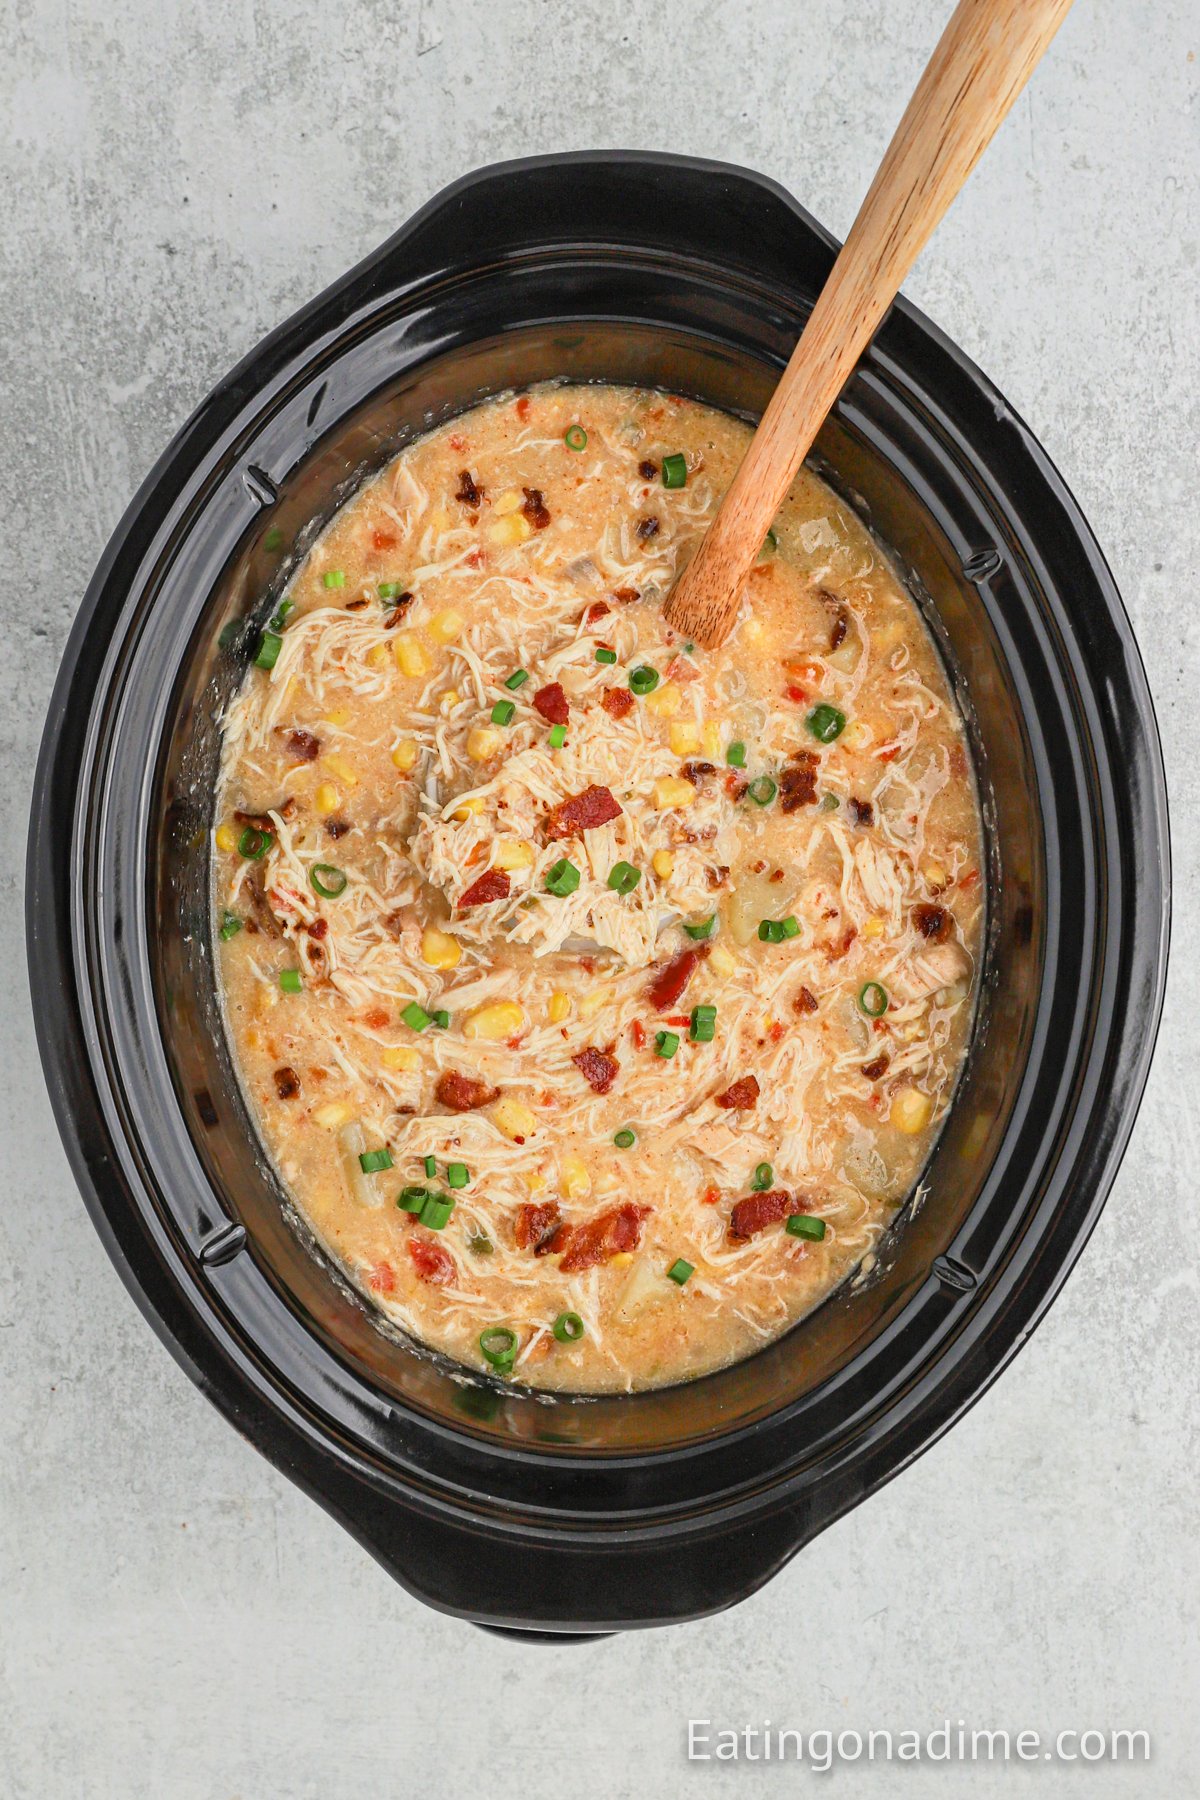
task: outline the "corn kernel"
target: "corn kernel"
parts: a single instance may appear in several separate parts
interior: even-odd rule
[[[314,1122],[322,1128],[331,1130],[339,1127],[351,1117],[350,1106],[339,1102],[330,1102],[316,1109],[313,1115]]]
[[[645,704],[648,710],[659,717],[669,718],[678,713],[682,700],[682,691],[676,682],[668,681],[658,687],[646,697]]]
[[[921,873],[926,883],[932,891],[938,892],[943,891],[947,884],[947,875],[945,869],[940,863],[933,861],[928,861],[921,865]]]
[[[365,659],[369,667],[377,670],[386,666],[389,659],[389,646],[382,642],[372,646]]]
[[[491,542],[503,546],[520,544],[532,535],[532,525],[520,513],[513,513],[494,521],[488,528],[487,535]]]
[[[873,734],[869,726],[863,720],[853,720],[845,729],[842,734],[841,743],[851,750],[860,750],[865,748],[872,742]]]
[[[464,622],[462,615],[452,609],[448,609],[437,614],[429,624],[429,633],[437,642],[448,644],[456,641],[461,634]]]
[[[671,723],[669,734],[669,744],[672,752],[681,757],[695,754],[700,749],[700,731],[694,721],[676,720]]]
[[[709,956],[709,967],[722,978],[729,978],[737,972],[737,964],[735,959],[723,944],[718,942],[712,946]]]
[[[518,1003],[510,1001],[499,1001],[483,1006],[467,1016],[463,1025],[464,1035],[469,1038],[491,1041],[504,1041],[516,1035],[524,1029],[527,1021],[525,1011]]]
[[[582,998],[579,1005],[579,1017],[585,1020],[591,1018],[612,1000],[614,991],[611,986],[602,985],[591,989]]]
[[[462,951],[457,939],[433,926],[428,926],[423,930],[421,951],[422,959],[428,966],[440,969],[451,969],[457,966],[461,958]]]
[[[591,1178],[587,1167],[580,1158],[571,1153],[563,1157],[560,1166],[560,1184],[564,1197],[571,1199],[581,1198],[591,1191]]]
[[[882,937],[887,929],[887,921],[880,916],[873,916],[866,921],[863,930],[864,939],[876,939]]]
[[[716,760],[721,756],[722,736],[720,728],[715,722],[708,722],[703,727],[702,742],[704,753],[709,759]]]
[[[238,836],[231,823],[225,822],[218,827],[215,834],[216,847],[223,852],[232,852],[237,848]]]
[[[395,767],[402,772],[407,773],[413,769],[418,759],[419,747],[415,741],[410,739],[404,739],[391,751],[391,759]]]
[[[443,716],[447,716],[454,711],[461,701],[462,696],[456,688],[448,688],[442,692],[439,698],[439,710]]]
[[[502,517],[519,511],[522,505],[522,495],[517,489],[509,489],[499,496],[493,505],[493,512],[495,516]]]
[[[916,1135],[925,1129],[930,1120],[932,1112],[932,1099],[916,1088],[906,1086],[899,1089],[893,1097],[889,1115],[891,1124],[907,1135]]]
[[[429,674],[429,662],[424,648],[420,641],[410,633],[401,631],[393,638],[393,652],[398,669],[404,675],[411,678],[419,678]]]
[[[661,880],[668,880],[674,872],[675,862],[674,854],[667,850],[660,850],[655,852],[652,858],[652,868],[655,875]]]
[[[350,716],[348,708],[335,708],[326,715],[322,722],[327,726],[338,729],[348,723]]]
[[[500,1132],[512,1141],[523,1142],[533,1135],[537,1127],[537,1121],[531,1110],[524,1103],[505,1095],[492,1108],[489,1116]],[[532,1174],[529,1178],[529,1187],[535,1187],[535,1178]],[[544,1186],[544,1179],[539,1177],[536,1181],[537,1186]]]
[[[572,1008],[571,996],[562,991],[556,991],[551,995],[548,1005],[548,1019],[551,1024],[560,1024],[568,1018]]]
[[[322,782],[317,788],[315,794],[315,804],[318,814],[325,816],[333,814],[337,809],[339,802],[338,790],[331,784]]]
[[[412,1072],[420,1066],[420,1057],[417,1049],[407,1046],[392,1046],[384,1050],[381,1059],[384,1067],[390,1070]]]
[[[693,784],[681,777],[663,777],[654,782],[653,791],[655,807],[659,810],[679,809],[690,806],[696,797],[696,789]]]
[[[467,753],[471,760],[482,763],[489,760],[498,753],[504,741],[502,732],[486,726],[476,726],[469,731],[466,742]]]
[[[633,1252],[618,1252],[610,1259],[613,1266],[620,1267],[624,1267],[629,1265],[634,1261]]]
[[[530,867],[534,859],[534,851],[532,845],[521,839],[500,837],[496,842],[492,866],[502,870],[509,871]]]
[[[547,1178],[544,1172],[539,1169],[530,1172],[527,1178],[527,1186],[530,1193],[543,1191],[547,1185]]]
[[[457,822],[463,822],[484,810],[484,800],[477,795],[460,801],[450,816]]]
[[[357,787],[359,778],[352,764],[338,752],[329,752],[322,757],[323,765],[341,779],[345,787],[352,790]]]

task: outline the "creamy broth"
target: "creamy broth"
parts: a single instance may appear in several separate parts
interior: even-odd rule
[[[724,414],[656,391],[554,385],[487,403],[413,443],[348,502],[307,556],[227,718],[214,839],[214,900],[227,1020],[250,1106],[282,1178],[317,1235],[375,1306],[418,1338],[468,1365],[549,1389],[626,1390],[690,1378],[749,1354],[798,1320],[862,1263],[917,1181],[967,1049],[984,904],[979,819],[961,723],[925,625],[886,558],[855,515],[809,470],[799,475],[752,574],[736,628],[722,650],[707,655],[666,628],[661,605],[744,453],[749,429]]]

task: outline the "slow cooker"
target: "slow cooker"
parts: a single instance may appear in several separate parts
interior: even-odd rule
[[[207,858],[221,714],[288,573],[333,509],[411,435],[488,395],[552,377],[659,385],[753,419],[772,388],[837,251],[832,239],[775,183],[721,164],[645,154],[595,153],[511,162],[464,178],[268,338],[221,381],[166,451],[126,513],[86,593],[53,695],[36,780],[28,874],[28,941],[41,1055],[67,1153],[98,1232],[144,1314],[192,1378],[248,1439],[347,1528],[403,1586],[436,1608],[494,1627],[567,1636],[694,1618],[740,1601],[955,1422],[1030,1335],[1082,1249],[1114,1178],[1146,1079],[1165,977],[1169,875],[1164,777],[1150,697],[1128,622],[1098,546],[1049,459],[990,382],[914,307],[897,302],[819,439],[813,462],[892,551],[935,633],[964,709],[984,805],[991,880],[986,966],[972,1054],[920,1187],[876,1260],[798,1326],[749,1360],[687,1385],[622,1397],[557,1398],[468,1373],[386,1328],[305,1234],[263,1152],[236,1081],[215,988]]]

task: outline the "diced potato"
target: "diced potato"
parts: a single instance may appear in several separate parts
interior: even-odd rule
[[[397,633],[393,640],[393,652],[398,669],[404,675],[411,678],[425,677],[429,672],[429,660],[423,645],[411,632],[402,631]]]
[[[483,1006],[467,1016],[463,1025],[464,1035],[469,1038],[491,1041],[504,1041],[516,1035],[524,1029],[527,1021],[525,1011],[521,1005],[512,1001],[499,1001]]]
[[[674,872],[675,862],[674,854],[667,850],[659,850],[652,856],[652,868],[655,875],[661,880],[668,880]]]
[[[692,755],[699,751],[701,742],[700,727],[693,721],[675,720],[670,724],[669,737],[670,750],[680,757]]]
[[[458,965],[462,954],[461,947],[455,937],[433,926],[426,926],[423,932],[421,949],[422,959],[428,966],[439,969],[452,969]]]
[[[513,1142],[522,1143],[534,1134],[537,1128],[537,1122],[534,1114],[525,1104],[511,1097],[505,1096],[495,1103],[489,1115],[499,1131]],[[531,1175],[529,1179],[530,1188],[544,1185],[544,1180]]]
[[[346,788],[352,790],[358,786],[359,778],[355,768],[349,760],[338,752],[328,752],[321,759],[327,769],[341,780]]]
[[[863,937],[869,939],[877,939],[883,936],[887,929],[888,921],[880,916],[876,915],[869,918],[865,923],[863,929]]]
[[[430,635],[439,643],[448,644],[456,641],[461,635],[464,623],[462,615],[453,609],[447,609],[435,615],[428,627]]]
[[[350,1118],[350,1107],[342,1102],[329,1102],[314,1110],[313,1119],[320,1128],[331,1130],[341,1127]]]
[[[892,1100],[889,1117],[892,1125],[907,1135],[917,1135],[925,1129],[932,1115],[932,1101],[929,1096],[910,1086],[904,1086],[897,1090]]]
[[[220,851],[229,853],[236,849],[238,841],[238,835],[230,822],[224,822],[216,829],[215,838],[216,846]]]
[[[460,802],[451,815],[453,819],[459,822],[464,822],[472,816],[477,815],[484,810],[484,800],[478,796],[473,796]]]
[[[626,1260],[633,1265],[629,1276],[618,1295],[615,1304],[615,1316],[622,1322],[629,1323],[649,1305],[667,1298],[674,1288],[647,1255],[632,1256],[627,1254]]]
[[[395,767],[403,773],[408,773],[415,767],[419,754],[419,747],[415,740],[409,739],[404,739],[392,750],[391,759]]]
[[[502,837],[497,841],[494,852],[492,866],[508,872],[531,866],[534,859],[533,846],[526,840]]]
[[[493,512],[496,517],[503,517],[519,511],[523,503],[522,494],[516,489],[509,489],[499,496],[493,506]]]
[[[679,711],[682,701],[682,690],[675,682],[669,681],[662,684],[646,697],[645,706],[651,713],[663,718],[673,718]]]
[[[346,1182],[352,1196],[359,1204],[376,1210],[385,1203],[384,1195],[361,1167],[360,1156],[369,1148],[361,1121],[353,1120],[341,1126],[338,1135],[338,1146]]]
[[[338,790],[331,783],[322,783],[317,787],[314,798],[317,812],[324,817],[333,814],[337,809],[339,802]]]
[[[381,1060],[385,1068],[395,1071],[414,1072],[420,1065],[420,1054],[415,1048],[407,1046],[392,1046],[383,1051]]]
[[[550,1023],[559,1024],[566,1020],[570,1015],[572,1007],[572,1002],[569,995],[560,990],[551,995],[548,1005],[548,1018]]]
[[[657,779],[653,787],[654,805],[659,810],[683,809],[691,805],[696,798],[696,789],[692,783],[681,777],[670,776]]]
[[[702,745],[705,756],[714,761],[720,759],[722,744],[722,736],[720,728],[715,722],[708,722],[703,726],[702,739]]]
[[[487,535],[490,541],[501,546],[509,546],[521,543],[532,535],[533,528],[529,521],[520,513],[515,512],[495,520],[488,526]]]
[[[591,1177],[586,1165],[580,1158],[571,1153],[562,1158],[560,1169],[560,1183],[563,1194],[567,1199],[579,1199],[591,1191]]]
[[[584,1020],[593,1017],[612,1000],[614,991],[610,985],[602,984],[592,988],[584,995],[579,1004],[579,1017]]]
[[[503,746],[504,738],[501,732],[489,726],[476,726],[469,731],[466,742],[468,756],[474,761],[482,763],[487,761],[496,755]]]

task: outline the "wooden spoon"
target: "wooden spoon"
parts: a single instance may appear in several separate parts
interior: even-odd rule
[[[1068,11],[1072,0],[960,0],[925,70],[784,373],[714,519],[666,605],[666,620],[682,635],[712,649],[723,643],[736,618],[746,580],[788,489],[832,406],[918,255],[1022,89]]]

